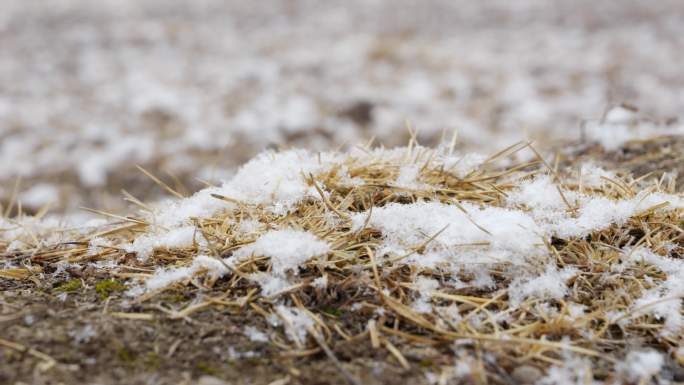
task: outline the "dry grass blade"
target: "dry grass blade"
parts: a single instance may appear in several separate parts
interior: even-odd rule
[[[11,349],[28,354],[43,361],[39,367],[40,371],[46,371],[53,367],[57,364],[57,361],[48,355],[35,349],[29,348],[25,346],[15,342],[10,341],[0,338],[0,345],[5,347]]]
[[[180,199],[184,198],[184,196],[178,192],[173,189],[165,183],[139,165],[137,165],[136,168],[147,176],[169,193]]]

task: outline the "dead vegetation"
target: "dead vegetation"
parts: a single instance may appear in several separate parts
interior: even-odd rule
[[[216,322],[226,322],[218,335],[238,350],[256,353],[232,361],[253,360],[265,377],[249,377],[257,383],[387,383],[403,373],[415,382],[448,383],[533,383],[552,367],[561,367],[570,360],[581,361],[584,378],[606,383],[621,383],[620,364],[632,349],[648,347],[666,355],[661,374],[631,380],[643,384],[659,380],[684,380],[681,333],[663,333],[664,320],[642,310],[659,303],[633,306],[648,290],[657,287],[668,278],[667,272],[646,261],[630,265],[624,263],[624,250],[643,246],[670,260],[681,260],[684,249],[681,209],[662,210],[668,202],[643,210],[622,223],[576,238],[546,238],[546,254],[541,260],[530,258],[523,267],[501,262],[484,266],[494,284],[487,288],[477,284],[472,268],[456,272],[441,267],[429,268],[405,262],[409,256],[420,255],[440,234],[429,234],[406,255],[382,253],[383,233],[369,226],[354,230],[350,217],[355,214],[372,212],[391,203],[406,204],[426,200],[460,207],[465,203],[503,207],[509,191],[538,174],[552,175],[563,200],[564,193],[589,191],[612,200],[630,199],[647,190],[676,194],[676,180],[625,173],[598,186],[586,187],[578,179],[573,159],[546,163],[529,143],[519,143],[487,159],[482,165],[461,178],[434,161],[435,152],[412,143],[401,158],[349,157],[342,164],[321,174],[303,176],[320,194],[297,203],[296,209],[279,216],[266,207],[215,194],[212,199],[231,201],[236,208],[191,220],[208,244],[181,248],[156,248],[152,256],[143,261],[122,247],[154,226],[147,216],[110,217],[113,222],[93,232],[73,236],[70,242],[5,253],[1,257],[12,266],[0,271],[3,292],[30,296],[50,285],[51,306],[56,306],[58,296],[71,297],[88,296],[90,303],[65,302],[76,308],[89,306],[132,329],[143,323],[184,331],[178,340],[163,338],[163,349],[190,352],[185,345],[203,349],[200,336],[188,331],[205,328]],[[332,246],[330,252],[303,264],[297,276],[290,275],[292,285],[266,297],[252,276],[272,269],[271,259],[257,254],[239,261],[223,278],[202,270],[168,287],[127,299],[122,282],[134,287],[160,270],[189,266],[197,255],[207,253],[219,260],[231,257],[236,250],[255,241],[265,230],[287,228],[309,231]],[[541,269],[547,263],[576,270],[562,299],[528,297],[519,304],[509,300],[511,284],[520,269]],[[40,371],[58,370],[61,358],[33,349],[31,345],[7,335],[0,340],[3,349],[21,353],[9,358],[10,366],[18,368],[18,362],[34,361]],[[226,368],[184,360],[180,365],[195,375],[207,374],[239,381],[240,370],[227,373]],[[395,186],[402,165],[418,165],[421,188],[411,189]],[[152,371],[169,366],[173,355],[159,358],[118,352],[118,361],[153,362]],[[300,311],[313,321],[302,334],[278,308],[283,304]],[[260,343],[248,342],[243,335],[245,326],[254,326],[268,337]],[[532,161],[512,165],[506,160],[514,153],[532,150]],[[438,281],[439,287],[426,292],[416,283],[421,276]],[[418,312],[412,303],[423,295],[432,308],[429,312]],[[91,239],[108,238],[113,245],[93,249]],[[241,222],[258,221],[257,231],[240,231]],[[342,170],[364,182],[353,185],[343,182]],[[680,296],[662,300],[672,302],[674,312],[682,312]],[[376,363],[377,375],[360,363],[364,359]],[[567,202],[567,211],[572,214],[578,208]],[[475,251],[484,244],[462,245]],[[143,202],[135,202],[144,212],[150,208]],[[324,276],[328,285],[313,285]],[[10,298],[3,294],[6,313]],[[45,349],[64,354],[50,344]],[[109,370],[103,361],[99,373]],[[447,314],[446,309],[455,309],[457,314]],[[120,351],[107,345],[103,350]],[[454,279],[466,285],[452,285]]]

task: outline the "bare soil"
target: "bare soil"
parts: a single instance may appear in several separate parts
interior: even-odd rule
[[[100,277],[73,278],[63,274],[64,279],[49,279],[37,285],[18,281],[2,280],[0,291],[0,322],[3,331],[0,338],[49,355],[58,363],[44,372],[39,367],[42,360],[17,349],[0,349],[0,383],[59,384],[187,384],[201,382],[207,384],[347,384],[346,380],[319,349],[298,357],[288,356],[270,344],[250,341],[244,334],[244,326],[249,324],[265,331],[262,317],[249,310],[220,310],[214,307],[194,313],[188,319],[172,319],[157,309],[161,306],[176,308],[186,307],[197,293],[169,292],[149,303],[131,306],[128,299],[116,288],[111,293],[96,290],[106,281]],[[424,372],[452,361],[440,351],[430,348],[405,355],[412,367],[406,371],[388,354],[369,349],[366,342],[352,341],[330,346],[336,356],[348,370],[365,384],[426,383]],[[330,317],[349,318],[345,323],[354,324],[353,314],[343,309],[330,308]],[[154,314],[153,319],[137,320],[120,318],[118,313],[139,313]],[[79,288],[68,291],[66,301],[58,298],[75,280],[82,280]],[[212,292],[202,293],[206,296],[221,295],[220,286]]]

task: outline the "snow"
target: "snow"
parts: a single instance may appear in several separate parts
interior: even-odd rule
[[[291,341],[296,343],[299,345],[304,345],[310,328],[314,327],[314,321],[306,312],[298,308],[289,307],[284,305],[279,305],[275,308],[277,314],[283,322],[286,334]]]
[[[238,230],[243,234],[247,235],[251,234],[256,233],[263,227],[264,227],[261,223],[255,220],[247,219],[240,221],[239,225],[238,226]]]
[[[565,268],[559,271],[554,265],[550,264],[546,268],[544,273],[533,277],[515,278],[509,287],[509,299],[512,306],[517,306],[527,298],[561,300],[568,293],[567,281],[578,273],[575,268]]]
[[[583,185],[587,187],[598,188],[602,186],[606,183],[608,183],[604,178],[611,179],[615,179],[616,175],[612,172],[606,170],[592,163],[588,162],[581,165],[580,172],[580,180]]]
[[[568,303],[566,308],[568,313],[568,318],[570,321],[574,321],[585,315],[585,310],[586,312],[587,308],[585,305],[574,303]]]
[[[80,214],[59,215],[49,214],[40,218],[24,215],[17,218],[11,218],[0,217],[0,241],[5,241],[9,244],[8,248],[12,250],[22,250],[30,247],[34,247],[44,245],[53,245],[68,240],[75,235],[81,235],[97,227],[99,228],[105,226],[106,222],[98,218],[94,218],[90,213]],[[40,242],[36,245],[36,239]]]
[[[555,212],[562,208],[566,208],[557,189],[557,185],[550,175],[543,174],[537,176],[529,181],[518,184],[514,190],[508,193],[507,202],[511,205],[526,206],[533,210],[532,213],[540,216],[548,212]],[[578,199],[576,193],[569,192],[564,195],[572,203]]]
[[[650,121],[637,121],[634,114],[623,108],[618,107],[609,111],[605,122],[592,122],[586,125],[585,130],[586,139],[599,144],[607,151],[615,151],[629,142],[647,139],[660,136],[669,135],[680,135],[684,134],[684,125],[679,124],[671,125],[665,125]]]
[[[316,154],[303,150],[290,150],[282,152],[267,151],[258,155],[240,168],[231,180],[218,187],[205,188],[188,198],[168,203],[155,217],[156,224],[165,227],[179,226],[194,217],[209,217],[221,210],[237,207],[234,203],[212,197],[214,194],[251,205],[262,205],[279,215],[285,214],[294,208],[296,204],[307,198],[319,198],[317,191],[307,180],[310,174],[318,174],[328,169],[339,156],[333,153],[322,153]]]
[[[427,185],[419,182],[420,169],[419,165],[411,164],[413,165],[406,165],[401,167],[398,175],[394,184],[394,186],[410,190],[425,189]]]
[[[7,31],[0,68],[0,201],[6,202],[17,176],[29,181],[18,200],[33,210],[48,204],[64,204],[70,218],[0,218],[0,239],[7,252],[60,243],[99,224],[71,214],[78,205],[109,207],[98,199],[105,189],[117,191],[136,163],[188,179],[199,176],[216,185],[183,199],[152,203],[153,212],[141,216],[152,225],[128,245],[97,237],[88,246],[91,256],[106,247],[121,247],[146,261],[156,250],[197,247],[199,255],[186,266],[158,269],[137,292],[152,291],[205,274],[215,278],[230,274],[229,266],[253,255],[267,258],[272,270],[248,275],[267,298],[300,283],[297,276],[304,265],[331,252],[331,245],[308,231],[273,227],[249,218],[231,224],[248,243],[223,262],[207,255],[207,242],[192,222],[194,217],[219,217],[225,210],[258,209],[280,217],[294,212],[302,201],[321,199],[308,177],[335,169],[345,186],[360,187],[365,181],[350,176],[344,153],[315,152],[339,146],[347,148],[372,137],[389,146],[402,141],[407,118],[419,129],[419,138],[433,141],[444,132],[459,130],[458,151],[437,152],[431,162],[461,179],[478,170],[488,158],[467,148],[489,153],[522,138],[579,139],[578,121],[585,121],[583,139],[614,152],[626,143],[661,135],[684,135],[684,125],[650,119],[682,116],[682,38],[682,8],[673,2],[616,4],[583,0],[572,7],[550,5],[534,0],[492,2],[448,1],[425,5],[354,0],[348,6],[295,0],[287,8],[206,0],[200,5],[179,2],[118,0],[95,5],[83,0],[68,0],[43,8],[19,1],[0,4],[0,30]],[[569,191],[548,175],[538,175],[510,192],[501,207],[460,202],[391,204],[351,216],[353,232],[366,225],[382,233],[378,262],[405,255],[401,262],[419,270],[445,267],[472,279],[451,279],[443,284],[456,288],[491,290],[496,287],[490,263],[516,264],[496,271],[513,279],[508,291],[511,306],[532,298],[542,300],[531,311],[550,314],[558,310],[544,301],[564,300],[576,271],[549,263],[543,242],[551,237],[574,238],[625,223],[642,211],[666,201],[661,213],[684,208],[682,196],[647,192],[621,199],[605,197],[592,190],[606,187],[615,174],[588,162],[579,168],[581,190]],[[662,249],[627,248],[620,251],[621,267],[611,266],[610,274],[627,274],[647,268],[660,274],[647,276],[640,297],[605,316],[626,328],[637,317],[650,316],[663,325],[659,336],[672,339],[684,332],[684,318],[679,311],[684,295],[684,263]],[[398,175],[391,185],[408,190],[426,188],[421,147],[351,151],[361,164],[391,163]],[[461,319],[457,308],[433,306],[428,294],[442,283],[419,274],[413,306],[417,312],[435,312],[456,323]],[[544,383],[588,383],[590,363],[570,356],[561,367],[553,367]],[[662,368],[663,357],[654,352],[631,352],[622,371],[634,382]],[[283,306],[284,298],[275,299],[290,339],[302,343],[313,320],[303,311]],[[367,102],[369,119],[354,119],[344,109]],[[566,317],[576,319],[593,310],[568,302]],[[323,219],[329,226],[347,226],[346,220],[329,211]],[[625,106],[602,110],[622,98],[642,108],[643,114]],[[145,202],[160,195],[152,189],[134,189]],[[328,287],[327,274],[310,282],[319,291]],[[261,331],[245,329],[246,336],[263,342]],[[293,145],[310,150],[262,151]],[[115,261],[99,261],[89,266],[111,268]],[[252,156],[252,160],[237,170],[236,164]],[[78,21],[62,17],[77,13]]]
[[[263,296],[271,296],[292,285],[284,273],[290,271],[296,275],[300,266],[315,257],[324,255],[330,250],[330,246],[310,233],[296,230],[273,230],[262,235],[252,244],[240,248],[230,257],[222,261],[205,255],[198,255],[189,266],[172,269],[159,269],[153,276],[146,280],[144,290],[133,290],[130,295],[136,295],[146,291],[153,291],[165,288],[170,285],[190,278],[200,272],[205,271],[215,278],[222,277],[231,271],[226,265],[233,266],[245,258],[252,256],[262,256],[269,257],[272,265],[271,273],[262,272],[251,274],[249,278],[261,286]],[[146,247],[151,244],[161,247],[184,247],[192,240],[187,229],[183,233],[173,234],[165,234],[160,238],[142,236],[145,240],[141,243]],[[162,240],[170,240],[177,243],[163,243]]]
[[[144,291],[150,292],[166,288],[171,285],[193,277],[197,273],[203,271],[207,271],[209,275],[215,278],[221,277],[228,273],[230,269],[225,266],[230,266],[230,261],[226,260],[222,261],[212,257],[204,255],[198,255],[189,266],[179,268],[163,269],[159,269],[149,278],[145,282],[144,287]],[[131,295],[141,294],[140,290],[133,289],[128,293]]]
[[[244,334],[253,342],[268,342],[269,340],[268,335],[260,330],[253,326],[246,326],[244,330]]]
[[[328,285],[328,276],[329,275],[325,274],[324,275],[315,279],[311,284],[314,288],[321,289],[326,289]]]
[[[227,355],[228,359],[232,361],[244,359],[248,359],[258,357],[262,354],[256,351],[238,351],[234,346],[230,346],[227,351]],[[213,352],[216,354],[220,354],[220,350],[218,347],[214,347]],[[201,384],[201,379],[200,382]]]
[[[632,320],[644,315],[651,315],[657,320],[663,321],[663,326],[660,331],[660,335],[667,338],[681,335],[684,330],[684,316],[678,311],[672,310],[681,308],[684,295],[684,261],[659,255],[648,248],[642,246],[635,249],[628,247],[622,250],[621,257],[622,263],[616,271],[623,272],[628,268],[634,269],[640,264],[654,267],[666,274],[663,280],[654,280],[648,277],[650,288],[644,290],[638,298],[624,311],[615,311],[609,312],[608,317],[612,322],[617,324],[624,328],[630,324]]]
[[[414,301],[411,306],[416,312],[421,313],[430,313],[433,311],[433,307],[431,303],[430,304],[431,295],[430,293],[439,289],[440,285],[438,281],[434,279],[428,278],[423,276],[419,276],[415,281],[415,290],[418,294],[418,299]]]
[[[269,151],[262,153],[242,167],[231,180],[218,187],[208,187],[187,198],[160,203],[148,220],[155,225],[156,229],[152,234],[140,236],[130,245],[125,248],[130,252],[136,252],[141,259],[147,259],[156,248],[179,248],[192,246],[194,241],[202,245],[206,242],[191,223],[193,217],[211,217],[223,210],[233,209],[237,207],[236,203],[218,198],[223,197],[246,204],[263,206],[278,215],[286,214],[305,198],[320,199],[317,190],[306,180],[310,174],[318,174],[328,169],[340,155],[332,153],[316,154],[302,150],[290,150],[276,153]],[[296,258],[310,259],[313,255],[297,254],[302,250],[296,248],[297,240],[287,240],[291,237],[300,237],[304,248],[309,247],[318,255],[325,253],[323,244],[312,241],[304,235],[286,231],[269,233],[254,245],[237,253],[256,252],[267,249],[275,243],[285,242],[286,246],[284,253],[290,253],[282,258],[272,256],[276,273],[288,267],[282,264],[288,259],[297,263],[305,261]],[[256,232],[261,226],[255,221],[246,221],[241,227],[243,232]]]
[[[434,139],[444,131],[459,130],[459,145],[476,146],[486,153],[521,139],[523,126],[532,138],[578,138],[578,120],[592,120],[587,136],[613,147],[642,131],[661,132],[657,127],[632,129],[634,113],[625,108],[610,109],[601,125],[604,108],[625,99],[657,117],[681,116],[684,97],[681,91],[681,22],[682,11],[676,2],[613,4],[582,0],[572,7],[559,7],[532,0],[486,3],[467,1],[423,3],[354,0],[344,8],[333,3],[296,0],[285,10],[283,5],[271,7],[208,0],[198,3],[123,0],[95,6],[86,0],[68,0],[47,8],[20,1],[2,3],[0,27],[13,31],[4,43],[5,53],[0,59],[0,83],[6,85],[0,100],[0,185],[8,185],[18,175],[50,183],[63,174],[59,187],[87,186],[86,192],[70,195],[74,208],[129,171],[134,164],[152,163],[174,174],[205,175],[210,168],[229,168],[269,146],[303,145],[317,150],[358,143],[374,136],[385,145],[397,145],[407,118],[415,123],[423,137]],[[356,120],[342,113],[348,106],[361,102],[369,103],[371,120]],[[181,39],[173,32],[179,19],[184,20]],[[205,161],[218,150],[223,154],[215,163]],[[76,23],[65,19],[63,15],[79,13]],[[160,195],[150,188],[142,199]],[[567,18],[568,24],[552,21]]]
[[[630,218],[644,210],[648,209],[662,203],[669,203],[662,210],[671,210],[684,208],[684,199],[677,195],[643,191],[638,193],[635,197],[616,200],[603,196],[580,193],[575,191],[561,190],[565,198],[572,207],[577,209],[577,216],[570,213],[566,204],[563,200],[558,186],[549,175],[540,175],[518,187],[508,195],[507,200],[510,208],[526,208],[532,216],[539,227],[545,234],[568,238],[585,236],[591,232],[601,230],[615,224],[619,225],[623,224]]]
[[[258,284],[261,288],[261,294],[266,297],[273,297],[282,292],[294,284],[287,278],[268,273],[262,272],[258,272],[249,275],[249,279],[254,282]]]
[[[141,235],[134,240],[132,244],[126,246],[126,251],[136,253],[139,259],[144,260],[151,256],[154,250],[160,248],[165,248],[169,249],[176,248],[184,248],[193,246],[194,243],[202,244],[206,243],[202,234],[193,226],[182,226],[184,227],[175,228],[168,231],[160,231],[157,233]]]
[[[48,204],[53,204],[59,201],[59,189],[53,185],[45,183],[40,183],[31,187],[31,188],[20,195],[20,200],[22,204],[35,209],[40,208]]]
[[[485,156],[478,153],[468,153],[464,154],[451,154],[442,158],[438,158],[438,162],[442,161],[445,170],[451,172],[459,178],[463,178],[481,166],[486,159]]]
[[[384,252],[400,256],[409,253],[413,248],[421,246],[431,237],[437,237],[425,247],[425,251],[410,261],[420,265],[431,265],[454,262],[459,263],[505,262],[520,263],[525,256],[539,255],[544,250],[538,246],[543,242],[538,234],[538,228],[530,216],[522,212],[496,207],[487,207],[481,208],[468,203],[461,204],[468,214],[460,210],[456,206],[435,202],[418,202],[411,204],[401,204],[393,203],[379,208],[375,208],[369,218],[367,213],[355,214],[352,218],[352,231],[359,231],[368,220],[368,227],[381,231],[383,235],[383,243],[381,248]]]
[[[473,370],[472,367],[472,363],[467,362],[464,360],[459,360],[456,364],[454,368],[454,377],[457,378],[465,378],[471,374]]]
[[[555,365],[550,367],[546,375],[535,384],[539,385],[599,385],[599,382],[593,380],[592,366],[589,359],[568,355],[566,354],[561,365]]]
[[[81,328],[74,330],[68,332],[69,336],[73,338],[74,343],[79,344],[87,343],[94,337],[98,334],[94,327],[90,323]]]
[[[338,158],[332,153],[324,153],[316,154],[303,150],[290,150],[282,152],[263,152],[242,167],[231,181],[221,188],[229,197],[255,205],[266,205],[278,203],[282,206],[280,214],[287,212],[296,204],[305,198],[318,196],[317,192],[306,180],[310,174],[318,174],[330,167],[331,162]]]
[[[299,267],[313,258],[327,254],[330,250],[330,246],[309,232],[289,229],[283,230],[272,230],[262,235],[253,243],[236,250],[231,258],[235,262],[252,256],[269,257],[271,264],[271,271],[267,273],[262,272],[251,274],[250,279],[259,284],[262,290],[262,294],[268,297],[275,295],[294,284],[285,276],[288,271],[297,276]],[[322,287],[327,284],[327,280],[321,280],[313,283]]]
[[[636,119],[637,115],[634,111],[629,109],[622,106],[618,106],[610,109],[607,113],[605,117],[605,122],[612,124],[628,124]]]
[[[663,256],[657,254],[647,247],[640,247],[636,248],[623,248],[622,259],[631,264],[643,263],[647,263],[656,267],[663,272],[669,275],[684,274],[684,261]]]
[[[630,382],[640,382],[651,377],[652,376],[660,373],[664,364],[663,354],[650,350],[644,351],[630,351],[624,361],[618,364],[618,371],[622,372]]]
[[[462,317],[461,318],[459,306],[455,304],[452,304],[448,306],[443,306],[435,307],[436,313],[440,315],[444,319],[448,320],[451,324],[456,324],[461,321]]]
[[[94,255],[104,251],[105,248],[114,246],[114,242],[109,239],[101,237],[97,237],[91,239],[88,245],[89,250],[89,254]]]
[[[648,314],[652,315],[657,319],[664,320],[664,326],[660,333],[665,337],[681,335],[684,330],[684,317],[680,312],[672,310],[681,308],[684,295],[684,263],[678,260],[662,257],[648,250],[637,250],[637,252],[630,252],[631,256],[630,259],[634,262],[641,260],[658,268],[667,274],[666,279],[653,287],[643,292],[641,297],[634,302],[631,307],[632,313],[632,317]]]
[[[279,276],[284,276],[287,271],[291,271],[296,275],[298,272],[298,267],[313,258],[327,254],[330,250],[330,246],[310,232],[297,230],[286,229],[284,230],[272,230],[262,235],[253,243],[239,249],[233,254],[233,258],[240,259],[252,256],[262,256],[269,257],[272,265],[272,273]]]

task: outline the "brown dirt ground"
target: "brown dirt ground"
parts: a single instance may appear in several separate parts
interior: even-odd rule
[[[345,380],[322,352],[316,351],[299,358],[288,356],[271,344],[251,342],[244,334],[244,326],[249,324],[268,331],[262,317],[249,310],[237,311],[212,307],[195,313],[188,319],[171,319],[158,310],[158,306],[185,307],[199,293],[171,291],[148,303],[131,306],[117,286],[109,294],[101,290],[103,278],[74,271],[59,278],[50,278],[38,284],[5,280],[0,287],[0,322],[3,331],[1,338],[47,354],[58,363],[46,372],[39,369],[41,360],[16,349],[0,349],[0,383],[62,384],[171,384],[194,383],[199,379],[208,381],[221,379],[232,384],[347,384]],[[424,371],[451,362],[444,349],[427,348],[404,353],[412,368],[405,371],[388,353],[371,351],[365,342],[352,341],[330,346],[349,371],[365,384],[410,383],[425,383]],[[330,307],[330,317],[341,317],[349,326],[354,323],[354,314],[347,309]],[[154,318],[147,320],[119,319],[117,312],[154,314]],[[68,291],[67,299],[63,301],[57,297],[65,288],[80,280],[80,287]],[[204,296],[215,296],[222,293],[219,285]],[[87,326],[92,331],[79,338]]]

